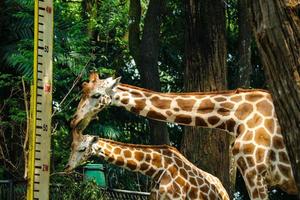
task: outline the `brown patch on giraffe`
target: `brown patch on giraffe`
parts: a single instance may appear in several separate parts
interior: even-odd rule
[[[256,153],[256,162],[259,163],[263,162],[265,153],[265,150],[261,148],[257,148]]]
[[[264,124],[264,125],[268,131],[269,132],[272,134],[274,133],[275,127],[274,119],[265,119]]]
[[[171,157],[173,156],[173,153],[169,150],[163,150],[162,153],[163,155]]]
[[[204,114],[211,113],[214,109],[215,104],[211,102],[211,100],[210,99],[207,99],[203,100],[200,104],[198,110],[197,108],[197,112],[202,113],[200,114]]]
[[[157,112],[153,110],[151,110],[147,113],[147,117],[154,119],[162,120],[166,120],[167,118],[163,115],[162,114]]]
[[[230,115],[230,110],[229,110],[225,108],[221,108],[217,110],[217,113],[223,116],[227,116]]]
[[[168,184],[170,182],[171,182],[172,179],[170,175],[166,174],[164,175],[163,176],[160,183],[163,185]]]
[[[121,149],[117,147],[116,147],[113,152],[115,153],[113,154],[120,154],[121,153]]]
[[[189,194],[189,199],[196,199],[197,197],[198,190],[194,187],[191,187]],[[202,199],[201,197],[200,199]]]
[[[225,122],[226,130],[228,130],[230,132],[234,132],[234,130],[236,123],[233,119],[230,119]]]
[[[238,95],[234,96],[229,99],[234,102],[240,102],[242,99],[242,97]]]
[[[257,189],[258,188],[255,188],[252,193],[253,200],[254,199],[255,199],[259,197],[259,193]]]
[[[238,127],[237,132],[238,135],[243,134],[245,132],[246,128],[244,124],[240,124]]]
[[[156,107],[160,109],[169,109],[171,104],[171,100],[160,99],[158,96],[153,96],[155,97],[150,98],[151,104]]]
[[[166,110],[166,114],[169,116],[173,115],[173,113],[172,112],[168,110],[167,112]]]
[[[253,167],[255,164],[255,162],[252,156],[247,156],[246,158],[248,166],[251,167]]]
[[[235,142],[235,143],[232,149],[232,152],[234,156],[238,154],[240,151],[240,142]]]
[[[159,154],[155,153],[154,152],[153,157],[151,161],[151,164],[157,167],[158,168],[162,167],[162,163],[161,156]]]
[[[120,166],[124,165],[124,159],[120,156],[118,156],[115,162],[116,165]]]
[[[261,117],[257,114],[255,114],[251,119],[247,121],[247,124],[249,128],[253,128],[257,126],[262,123],[262,119],[263,121],[262,117]]]
[[[261,165],[257,165],[256,168],[258,172],[258,173],[263,174],[261,173],[266,172],[267,168],[268,167],[264,164],[259,164]]]
[[[183,165],[183,164],[182,160],[176,157],[174,159],[176,164],[177,164],[178,167],[182,167]]]
[[[246,169],[247,169],[247,165],[243,157],[239,157],[237,161],[237,163],[240,168],[242,172],[242,174],[244,174]]]
[[[135,100],[135,107],[132,107],[131,110],[132,112],[137,113],[138,113],[144,109],[146,105],[146,100],[142,99],[143,100]]]
[[[218,128],[224,130],[226,130],[225,123],[224,122],[222,123],[215,128]]]
[[[276,155],[274,151],[272,150],[270,150],[269,155],[269,156],[272,161],[276,161]]]
[[[208,118],[208,122],[209,122],[211,126],[212,124],[212,126],[216,124],[220,121],[220,118],[216,116],[212,116]]]
[[[252,154],[254,152],[255,148],[255,146],[251,143],[249,144],[243,144],[241,148],[242,148],[244,154]]]
[[[174,121],[175,122],[181,124],[190,124],[192,121],[191,116],[183,114],[178,114],[180,115],[177,115]]]
[[[200,118],[201,117],[196,117],[195,120],[195,124],[196,126],[200,126],[207,127],[208,126],[204,119]]]
[[[177,99],[176,101],[178,106],[182,109],[180,110],[188,111],[192,111],[192,109],[196,101],[197,100],[191,99]]]
[[[180,110],[180,109],[176,107],[172,109],[176,112],[179,112]]]
[[[121,103],[124,103],[122,104],[127,105],[129,103],[129,99],[127,98],[123,98],[122,100],[121,98]]]
[[[178,176],[175,180],[180,186],[184,186],[185,182],[185,180],[180,176]]]
[[[288,155],[284,152],[279,152],[279,161],[285,163],[289,163]]]
[[[253,132],[251,131],[246,132],[243,136],[243,140],[245,141],[249,141],[252,140],[253,136]]]
[[[263,98],[264,96],[261,94],[247,94],[245,98],[247,101],[255,102]]]
[[[209,190],[209,188],[206,184],[200,187],[201,191],[202,191],[207,194]]]
[[[143,97],[143,95],[139,92],[134,90],[129,93],[134,97]]]
[[[116,95],[115,98],[116,101],[119,101],[120,100],[120,96],[118,95]]]
[[[267,100],[264,100],[256,104],[257,110],[265,116],[271,116],[273,107],[272,106]]]
[[[132,156],[132,153],[128,150],[124,150],[124,152],[123,153],[126,158],[128,158]]]
[[[213,192],[211,191],[210,190],[208,197],[209,195],[209,199],[217,199],[217,198]]]
[[[184,165],[184,169],[188,171],[188,170],[192,170],[191,169],[190,165],[187,165],[185,162]]]
[[[128,168],[132,169],[130,170],[135,170],[137,167],[137,163],[133,160],[127,160],[126,164]]]
[[[187,174],[186,169],[181,168],[179,172],[180,172],[180,173],[183,177],[187,178]]]
[[[150,167],[145,173],[146,175],[151,176],[156,172],[156,170],[150,166]]]
[[[140,166],[140,170],[143,171],[147,170],[149,166],[150,165],[146,163],[142,163]]]
[[[231,110],[234,106],[235,105],[229,102],[224,102],[226,103],[222,103],[220,104],[223,108]]]
[[[222,102],[227,101],[227,99],[223,97],[217,97],[213,99],[218,102]]]
[[[114,160],[114,158],[110,157],[106,160],[109,162],[113,162]]]
[[[251,104],[247,103],[244,103],[240,105],[239,106],[237,109],[235,113],[235,115],[238,119],[243,120],[251,113],[253,112],[253,106]]]
[[[135,152],[134,153],[134,158],[139,161],[140,161],[144,159],[144,153],[137,151]]]
[[[291,172],[290,168],[281,164],[278,164],[278,167],[281,173],[286,177],[291,177],[291,173],[289,172]]]
[[[150,162],[151,158],[151,155],[150,154],[146,154],[146,161]]]
[[[273,144],[273,145],[275,148],[276,149],[283,149],[284,147],[284,145],[283,138],[278,136],[274,136],[272,140]]]
[[[269,147],[271,143],[271,138],[268,134],[264,128],[260,128],[256,130],[255,133],[255,139],[256,143],[261,145]]]
[[[196,180],[198,185],[200,185],[204,184],[204,181],[202,177],[201,178],[198,176],[196,176]]]
[[[105,155],[107,156],[111,154],[109,153],[112,152],[107,149],[105,149],[103,150]]]

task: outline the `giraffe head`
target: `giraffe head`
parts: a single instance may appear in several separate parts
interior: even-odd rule
[[[114,79],[111,77],[103,80],[99,79],[99,75],[92,71],[89,78],[89,82],[85,82],[82,84],[83,90],[83,94],[79,103],[75,114],[71,122],[71,127],[75,128],[82,130],[86,127],[96,114],[104,108],[111,103],[111,94],[113,93],[113,89],[119,84],[120,77]]]
[[[82,135],[77,129],[73,129],[73,141],[71,147],[71,153],[69,158],[68,163],[65,167],[65,172],[69,172],[73,170],[77,167],[85,163],[94,153],[93,143],[94,144],[96,144],[98,140],[98,136]]]

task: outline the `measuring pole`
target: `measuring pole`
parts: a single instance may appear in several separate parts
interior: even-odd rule
[[[49,200],[49,177],[50,173],[51,133],[52,96],[52,61],[53,39],[53,0],[35,0],[34,19],[34,55],[33,78],[33,83],[31,89],[31,105],[30,112],[31,120],[29,142],[28,176],[27,196],[27,200]]]

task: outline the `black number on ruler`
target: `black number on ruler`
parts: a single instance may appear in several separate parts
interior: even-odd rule
[[[47,54],[49,51],[49,47],[46,45],[45,44],[44,50]]]
[[[45,124],[43,124],[43,131],[48,131],[48,126]]]

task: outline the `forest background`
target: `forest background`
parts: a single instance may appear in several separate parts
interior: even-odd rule
[[[76,109],[81,93],[80,83],[88,79],[88,75],[91,70],[99,70],[102,78],[113,76],[123,76],[120,82],[165,92],[202,91],[244,88],[261,88],[276,91],[285,91],[283,95],[290,95],[289,103],[281,101],[281,92],[275,93],[275,104],[283,121],[288,125],[286,141],[290,155],[294,158],[299,158],[299,138],[296,133],[300,133],[299,111],[300,107],[299,49],[300,38],[299,27],[299,3],[292,1],[262,1],[252,2],[237,0],[172,1],[146,0],[54,0],[54,44],[53,59],[54,69],[51,171],[51,183],[67,185],[66,199],[75,197],[84,192],[96,195],[98,191],[86,183],[80,182],[81,176],[76,173],[67,176],[61,173],[69,155],[71,139],[69,122]],[[23,180],[24,166],[27,151],[28,121],[28,113],[33,61],[33,11],[34,5],[32,0],[8,0],[0,2],[0,161],[0,179]],[[155,144],[168,143],[177,148],[190,160],[203,169],[221,177],[230,193],[241,199],[247,199],[247,193],[243,185],[243,180],[239,175],[229,178],[229,170],[234,168],[226,159],[217,165],[216,160],[221,157],[230,157],[229,149],[230,139],[226,134],[210,133],[197,133],[206,131],[171,124],[160,123],[140,117],[115,107],[105,109],[99,115],[99,119],[91,123],[86,132],[119,141],[142,144]],[[282,64],[279,59],[287,58],[282,51],[268,52],[267,45],[280,46],[277,42],[271,41],[268,36],[261,37],[262,33],[266,34],[270,30],[275,32],[285,18],[293,25],[294,30],[282,37],[295,37],[290,52],[286,52],[287,57],[292,54],[297,61],[291,64],[287,60],[286,65],[295,66],[296,75],[289,78],[290,74],[278,67],[279,73],[271,68]],[[144,191],[148,191],[151,181],[146,177],[109,165],[106,173],[109,178],[109,185],[114,188]],[[282,199],[286,198],[282,192],[273,189],[270,194],[272,199]],[[269,21],[263,19],[273,8],[279,17]],[[267,30],[259,30],[260,23],[265,23]],[[298,165],[293,163],[295,169],[300,169]],[[276,35],[272,40],[280,41]],[[285,112],[293,109],[293,113]],[[286,77],[291,83],[285,82]],[[274,82],[285,83],[280,85]],[[292,140],[287,137],[297,138]]]

